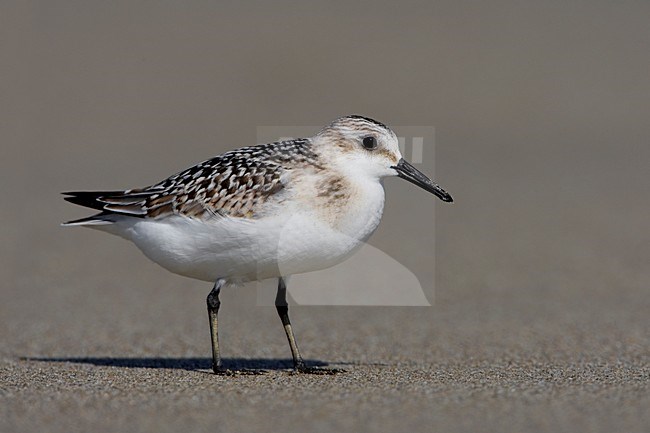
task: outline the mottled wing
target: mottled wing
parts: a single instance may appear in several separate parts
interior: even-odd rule
[[[255,216],[264,202],[284,188],[280,178],[284,170],[280,164],[270,161],[247,157],[241,154],[229,154],[199,164],[147,189],[154,192],[143,204],[148,217],[155,217],[171,213],[200,218],[218,215],[251,218]]]
[[[221,215],[242,218],[254,218],[260,214],[265,203],[285,188],[281,178],[283,174],[299,165],[317,164],[316,155],[312,153],[308,139],[288,141],[244,148],[226,153],[198,164],[149,187],[124,191],[82,192],[65,193],[67,201],[102,211],[102,215],[115,214],[146,218],[154,218],[176,214],[196,218],[208,218]]]

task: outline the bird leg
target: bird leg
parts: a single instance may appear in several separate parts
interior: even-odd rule
[[[299,351],[289,318],[288,309],[288,304],[286,298],[286,285],[284,280],[281,276],[278,281],[278,288],[275,303],[278,314],[282,322],[290,347],[292,353],[294,368],[297,373],[318,374],[334,374],[345,371],[340,369],[327,369],[315,367],[310,367],[306,365]]]
[[[221,288],[224,284],[226,280],[220,279],[215,284],[212,290],[207,297],[207,305],[210,327],[210,331],[212,347],[212,368],[214,373],[218,375],[225,375],[229,376],[240,375],[256,375],[265,373],[265,370],[257,369],[242,369],[232,370],[223,368],[221,361],[218,337],[218,312],[221,303],[219,299],[219,295]]]
[[[207,305],[210,327],[210,331],[212,347],[212,368],[215,374],[229,374],[228,370],[224,369],[221,364],[218,337],[218,321],[217,317],[221,302],[220,303],[219,296],[220,290],[224,283],[224,280],[220,279],[215,284],[213,288],[207,297]]]
[[[281,320],[289,343],[293,359],[294,367],[297,371],[306,367],[299,351],[292,329],[288,313],[288,304],[286,298],[286,286],[283,278],[279,277],[278,288],[275,303],[277,311]]]

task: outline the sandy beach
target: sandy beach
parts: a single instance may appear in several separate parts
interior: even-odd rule
[[[0,432],[214,432],[247,431],[647,432],[650,428],[650,267],[650,177],[650,108],[648,4],[511,3],[465,6],[449,1],[404,9],[387,3],[370,8],[346,3],[297,7],[286,5],[136,5],[11,2],[2,6],[2,86],[0,248]],[[456,201],[449,206],[397,179],[387,179],[385,219],[369,243],[417,276],[431,307],[294,306],[290,316],[307,363],[347,370],[334,376],[293,375],[289,349],[275,309],[260,304],[255,284],[223,292],[220,327],[223,355],[228,368],[265,368],[264,375],[221,377],[210,374],[210,345],[205,299],[211,285],[166,273],[124,240],[91,230],[62,228],[60,222],[87,215],[84,210],[62,201],[61,190],[126,188],[146,185],[228,149],[256,143],[260,125],[320,125],[351,112],[369,115],[395,128],[420,125],[435,128],[435,142],[426,142],[421,167],[452,193]],[[349,275],[348,287],[365,287],[376,266]]]

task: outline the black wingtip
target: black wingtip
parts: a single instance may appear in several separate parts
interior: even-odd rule
[[[86,207],[99,210],[103,210],[104,204],[98,201],[98,198],[105,194],[102,192],[75,191],[77,192],[64,192],[60,194],[65,195],[64,200],[80,206]]]

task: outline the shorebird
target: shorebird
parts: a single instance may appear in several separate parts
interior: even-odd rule
[[[290,323],[286,298],[286,280],[290,275],[324,269],[340,263],[354,253],[375,230],[380,222],[384,205],[383,178],[396,175],[451,203],[452,196],[401,157],[396,134],[383,123],[357,114],[338,118],[311,138],[282,141],[237,149],[207,160],[148,187],[128,190],[66,192],[66,201],[100,211],[92,216],[68,222],[63,225],[89,227],[120,236],[134,243],[148,258],[173,273],[215,283],[207,299],[212,348],[212,367],[215,374],[234,374],[222,366],[218,338],[219,293],[224,286],[273,278],[278,280],[276,306],[290,346],[295,372],[320,374],[334,371],[305,365]]]

